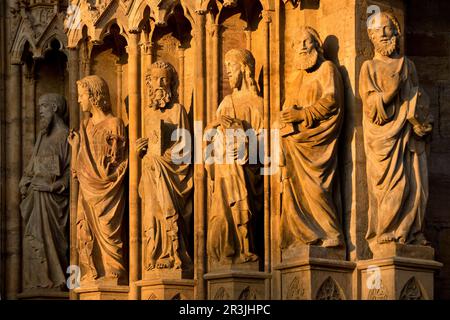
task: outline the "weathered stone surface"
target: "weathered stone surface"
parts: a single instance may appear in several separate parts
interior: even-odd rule
[[[0,271],[2,299],[44,299],[65,298],[67,293],[56,290],[24,289],[29,274],[27,235],[21,223],[19,183],[39,136],[39,108],[36,97],[54,91],[68,98],[69,110],[64,116],[71,130],[100,119],[96,114],[82,113],[77,104],[85,105],[76,81],[90,75],[101,76],[108,84],[115,125],[90,126],[98,133],[117,128],[121,139],[95,139],[94,149],[102,149],[80,172],[75,160],[71,166],[81,175],[103,168],[112,172],[107,183],[118,187],[108,194],[101,193],[98,179],[87,184],[70,179],[70,264],[74,266],[67,285],[79,285],[77,266],[81,266],[82,286],[70,292],[70,299],[415,299],[450,298],[450,258],[448,196],[450,177],[450,115],[449,19],[449,1],[395,0],[290,0],[279,1],[109,0],[105,1],[11,0],[0,2],[0,218],[1,260]],[[408,184],[409,192],[389,192],[394,200],[388,208],[374,212],[372,174],[379,163],[370,156],[372,143],[364,145],[367,97],[362,93],[368,65],[377,59],[367,29],[368,18],[380,11],[393,13],[403,34],[397,39],[399,52],[412,70],[406,78],[418,78],[422,91],[428,95],[434,130],[421,142],[404,148],[427,159],[427,165],[411,166],[420,169],[420,177],[427,175],[430,183]],[[225,108],[226,117],[219,126],[275,130],[280,114],[302,130],[287,156],[292,158],[282,173],[277,164],[270,176],[251,175],[246,164],[235,162],[214,166],[215,176],[239,175],[240,180],[225,179],[220,184],[204,160],[208,144],[201,135]],[[169,62],[177,76],[178,90],[170,90],[176,107],[150,110],[146,73],[155,61]],[[165,142],[146,144],[165,131],[165,126],[191,128],[192,162],[181,167],[162,155]],[[321,39],[324,59],[317,70],[304,71],[304,79],[293,79],[298,73],[298,39],[303,33],[299,25],[310,26]],[[320,73],[324,66],[343,81],[336,115],[322,112],[333,104],[312,105],[338,84],[324,85],[330,78]],[[298,147],[307,141],[318,142],[311,130],[328,125],[333,118],[343,129],[323,134],[328,142],[302,153]],[[83,198],[90,185],[90,194],[98,196],[92,208],[113,199],[118,204],[85,216]],[[397,236],[378,237],[376,217],[388,221],[387,212],[396,216],[389,227]],[[272,149],[261,150],[258,159],[270,158],[275,165],[276,130],[260,137],[268,140]],[[381,93],[385,91],[390,72],[377,65],[373,74]],[[414,189],[423,190],[414,215],[404,205]],[[297,228],[299,219],[309,226],[318,242],[305,247],[305,226]],[[291,103],[316,112],[299,120],[297,112],[288,111]],[[119,140],[129,146],[120,161],[110,161],[115,157]],[[160,155],[160,172],[154,171],[148,153]],[[420,112],[411,112],[406,118],[417,125],[421,120]],[[283,187],[286,175],[296,176],[288,189]],[[410,166],[399,160],[392,168],[396,170]],[[386,144],[387,130],[380,130],[379,140]],[[379,270],[380,281],[372,285],[374,270]],[[168,109],[181,111],[181,121]],[[405,226],[400,223],[413,220],[417,224]],[[117,168],[128,160],[129,168]],[[301,159],[305,170],[297,171]],[[229,60],[229,52],[239,52]],[[139,149],[147,155],[139,159]],[[398,152],[387,157],[392,162]],[[139,197],[139,181],[143,187]],[[92,277],[84,277],[90,269]]]

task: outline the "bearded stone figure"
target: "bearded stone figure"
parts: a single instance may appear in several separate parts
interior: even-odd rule
[[[286,98],[280,116],[281,153],[282,207],[280,226],[281,248],[285,249],[303,245],[320,245],[324,247],[338,247],[343,245],[341,226],[341,212],[340,189],[337,175],[338,157],[338,139],[342,124],[344,107],[342,79],[336,66],[330,61],[324,60],[321,40],[317,32],[312,27],[299,27],[294,45],[296,68],[286,90]]]
[[[23,239],[23,291],[39,289],[60,291],[65,285],[65,274],[68,263],[68,237],[67,230],[69,195],[70,161],[70,149],[67,139],[69,131],[63,120],[66,110],[66,102],[63,96],[56,94],[46,94],[41,96],[38,103],[40,116],[41,130],[38,134],[32,156],[19,185],[22,197],[20,208],[23,219],[24,234]]]
[[[369,24],[368,32],[375,49],[374,58],[363,63],[360,75],[360,93],[363,103],[363,123],[369,196],[369,223],[367,237],[370,243],[385,243],[392,242],[427,245],[423,232],[424,217],[428,196],[428,182],[425,146],[425,137],[432,131],[431,118],[426,94],[419,88],[417,73],[413,62],[401,54],[399,49],[401,32],[398,22],[391,14],[383,12],[373,16]]]
[[[263,202],[261,186],[263,186],[258,165],[255,161],[248,160],[257,153],[257,149],[249,150],[249,140],[256,141],[262,128],[263,122],[262,114],[263,102],[258,93],[254,77],[255,67],[255,59],[250,51],[242,49],[232,49],[225,54],[225,65],[232,93],[224,98],[218,108],[215,121],[208,125],[207,129],[213,132],[212,143],[214,152],[206,158],[206,168],[210,177],[212,193],[209,214],[207,240],[207,253],[212,260],[227,264],[253,262],[258,260],[254,247],[254,229],[255,215],[260,211]],[[237,143],[227,137],[227,131],[237,135]],[[253,138],[244,136],[244,132],[250,133]]]
[[[69,135],[69,142],[72,147],[72,172],[79,182],[79,191],[77,219],[77,230],[79,257],[82,268],[82,281],[93,281],[97,279],[116,286],[124,274],[125,270],[123,263],[122,220],[124,212],[125,200],[123,183],[128,163],[128,155],[125,130],[123,120],[112,115],[109,91],[107,84],[104,79],[94,75],[86,77],[78,81],[78,98],[82,112],[88,112],[91,117],[81,123],[79,132],[71,131]]]
[[[136,140],[136,149],[142,159],[142,176],[139,186],[139,192],[144,204],[144,266],[146,270],[159,269],[179,269],[188,270],[192,268],[192,262],[188,252],[188,234],[190,218],[192,213],[192,204],[189,199],[193,186],[191,160],[191,152],[185,147],[190,146],[190,141],[188,117],[185,108],[178,103],[177,92],[178,81],[176,71],[169,63],[159,61],[152,64],[146,75],[146,88],[148,96],[148,103],[144,112],[144,137]]]

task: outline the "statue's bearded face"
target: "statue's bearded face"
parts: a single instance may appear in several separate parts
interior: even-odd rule
[[[307,32],[303,32],[300,36],[294,46],[296,54],[296,65],[297,69],[302,70],[307,70],[315,66],[317,62],[319,53],[316,47],[316,43],[313,38],[311,34]]]
[[[242,64],[238,61],[237,60],[232,58],[232,56],[225,60],[225,62],[226,71],[229,81],[230,85],[232,89],[241,87],[243,78]]]
[[[388,17],[382,15],[378,18],[374,18],[373,23],[369,31],[370,33],[371,40],[374,45],[375,51],[384,56],[391,56],[397,48],[398,42],[398,37],[396,32],[396,28]]]
[[[146,78],[146,85],[147,89],[149,106],[153,108],[159,109],[165,108],[170,101],[172,97],[171,86],[171,75],[169,71],[163,68],[152,68],[150,72]]]
[[[50,131],[51,125],[52,125],[55,114],[54,106],[46,99],[40,99],[38,105],[39,106],[40,124],[42,132],[46,133]]]

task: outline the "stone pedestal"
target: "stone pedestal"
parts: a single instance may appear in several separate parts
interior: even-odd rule
[[[98,284],[91,284],[93,285],[85,286],[81,287],[73,290],[79,295],[79,300],[128,300],[129,286],[117,285],[117,286]]]
[[[345,260],[345,249],[326,248],[315,246],[299,246],[291,249],[283,250],[282,257],[282,263],[275,267],[281,274],[281,299],[286,300],[343,300],[352,299],[352,274],[356,264]]]
[[[159,279],[149,280],[141,280],[136,283],[140,290],[140,300],[194,300],[194,286],[195,282],[191,279]]]
[[[18,294],[17,298],[20,300],[64,300],[69,299],[69,292],[65,292],[58,290],[38,289],[34,289],[32,290],[28,290]]]
[[[373,254],[373,259],[358,262],[358,270],[360,277],[360,287],[359,298],[369,300],[429,300],[433,299],[434,284],[434,272],[442,267],[442,264],[434,260],[434,249],[430,247],[392,243],[371,246]]]
[[[267,299],[265,286],[266,280],[270,278],[270,274],[258,271],[244,270],[232,270],[213,271],[204,275],[204,279],[207,280],[208,296],[208,300],[260,300]]]

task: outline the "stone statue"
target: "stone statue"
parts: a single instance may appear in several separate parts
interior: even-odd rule
[[[66,110],[66,102],[63,96],[56,94],[44,94],[38,101],[40,116],[41,128],[29,163],[20,182],[20,191],[23,199],[20,208],[23,219],[23,290],[38,289],[48,289],[61,290],[65,285],[66,280],[65,275],[68,264],[68,232],[67,225],[69,212],[70,149],[67,139],[69,131],[63,120]]]
[[[189,198],[193,186],[191,160],[191,155],[190,151],[179,158],[179,152],[183,150],[191,137],[185,134],[189,132],[188,116],[184,107],[178,103],[177,92],[178,81],[176,71],[169,63],[159,61],[152,64],[146,75],[146,87],[148,98],[148,104],[144,111],[144,137],[136,140],[136,149],[142,159],[142,176],[139,187],[139,192],[144,204],[144,265],[147,270],[169,268],[182,269],[186,270],[192,268],[192,262],[188,252],[188,225],[192,212],[192,203]]]
[[[391,14],[384,12],[373,16],[370,22],[368,32],[375,49],[374,58],[363,63],[360,75],[360,93],[363,103],[363,123],[366,159],[367,163],[366,167],[369,193],[369,223],[367,237],[369,241],[373,239],[378,243],[395,242],[426,245],[427,242],[423,234],[423,225],[428,195],[427,166],[425,148],[425,137],[432,129],[427,97],[419,86],[417,73],[413,62],[401,54],[399,49],[401,32],[398,22]]]
[[[260,211],[263,202],[261,189],[263,185],[259,170],[261,168],[255,163],[249,162],[249,139],[236,143],[225,139],[226,131],[230,130],[235,133],[247,131],[258,137],[263,124],[263,101],[258,95],[256,83],[254,78],[255,68],[255,59],[250,51],[241,49],[232,49],[225,54],[225,65],[232,93],[224,98],[218,107],[216,120],[207,126],[207,130],[215,130],[212,140],[214,153],[214,157],[206,158],[206,168],[211,180],[212,192],[207,235],[207,251],[209,256],[213,261],[239,263],[257,261],[258,257],[254,251],[254,217]],[[240,152],[243,146],[245,152]],[[256,153],[256,149],[252,151]]]
[[[281,153],[282,207],[280,226],[282,249],[300,245],[320,245],[324,247],[340,247],[343,243],[341,224],[341,207],[339,183],[337,175],[338,153],[338,140],[343,120],[344,105],[342,80],[339,71],[333,62],[324,59],[322,45],[319,35],[312,27],[300,27],[297,33],[298,37],[293,46],[296,54],[296,69],[287,85],[285,101],[280,116]]]
[[[100,76],[89,76],[77,81],[79,100],[82,111],[90,113],[91,117],[81,123],[79,133],[72,130],[69,134],[69,142],[72,147],[72,170],[79,182],[79,191],[77,221],[77,229],[79,256],[82,269],[82,281],[92,281],[98,278],[116,285],[125,270],[123,265],[122,220],[124,212],[125,200],[123,180],[127,169],[128,158],[125,128],[122,120],[112,115],[108,85]]]

